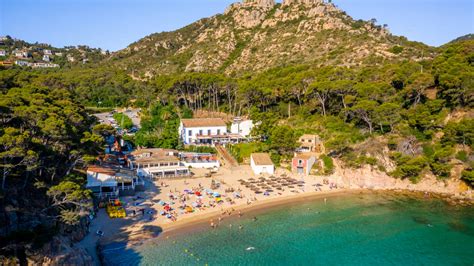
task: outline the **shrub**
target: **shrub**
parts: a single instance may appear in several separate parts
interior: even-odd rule
[[[319,158],[323,161],[324,167],[324,173],[325,175],[329,175],[333,173],[334,173],[334,169],[335,169],[334,165],[333,160],[332,158],[326,155],[319,156],[321,157]]]

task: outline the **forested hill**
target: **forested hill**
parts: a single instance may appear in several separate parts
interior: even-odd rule
[[[286,1],[282,4],[276,4],[272,1],[254,0],[233,4],[223,13],[201,20],[175,31],[152,34],[132,44],[127,48],[116,53],[105,63],[120,67],[139,79],[164,74],[183,72],[204,72],[221,73],[238,76],[250,72],[259,72],[272,68],[298,64],[309,64],[317,66],[341,66],[352,67],[410,60],[415,61],[430,59],[436,55],[436,50],[421,43],[411,42],[404,38],[390,34],[387,25],[378,25],[375,19],[369,21],[355,20],[333,4],[317,0],[305,1]]]

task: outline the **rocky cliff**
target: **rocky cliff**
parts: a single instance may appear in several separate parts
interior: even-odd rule
[[[377,64],[383,62],[409,59],[420,60],[422,55],[426,58],[432,55],[429,47],[418,43],[409,42],[405,38],[391,35],[385,27],[375,25],[374,21],[356,21],[334,5],[320,0],[287,0],[277,4],[272,0],[248,0],[232,4],[221,14],[203,19],[176,31],[153,34],[142,39],[114,55],[109,62],[142,77],[186,71],[191,72],[219,72],[227,74],[240,75],[247,72],[253,72],[290,64],[301,64],[355,66]],[[402,52],[393,52],[395,46],[403,47]]]

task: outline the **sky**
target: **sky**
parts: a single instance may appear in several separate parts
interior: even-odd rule
[[[201,18],[224,12],[225,8],[235,1],[229,0],[0,0],[0,36],[8,35],[31,42],[49,43],[57,47],[82,44],[113,51],[125,48],[130,44],[152,33],[178,29]],[[344,10],[355,19],[367,19],[376,18],[379,24],[388,24],[390,31],[396,35],[403,35],[414,41],[419,41],[434,46],[439,46],[465,34],[474,33],[474,0],[332,0],[335,4]]]

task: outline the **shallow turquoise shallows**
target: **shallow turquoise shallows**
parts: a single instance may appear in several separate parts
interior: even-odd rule
[[[169,238],[161,237],[130,249],[125,249],[116,245],[108,246],[105,255],[106,263],[112,265],[351,265],[474,265],[474,208],[449,206],[441,200],[431,199],[419,199],[393,194],[371,193],[357,194],[352,194],[328,198],[327,204],[321,199],[272,208],[264,212],[254,213],[245,213],[243,217],[224,221],[218,229],[212,230],[207,228]],[[254,214],[258,219],[253,221]],[[239,231],[239,225],[244,227]]]

